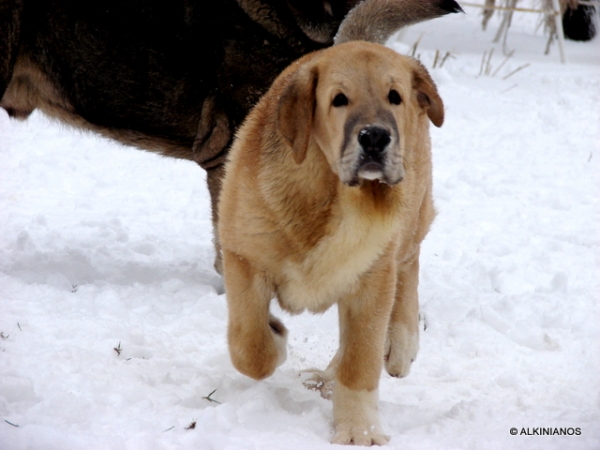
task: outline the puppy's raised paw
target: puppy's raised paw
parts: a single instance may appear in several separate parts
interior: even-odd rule
[[[260,380],[269,376],[286,360],[287,330],[280,320],[270,314],[267,325],[261,321],[257,326],[256,322],[245,323],[240,326],[230,323],[228,333],[228,341],[231,359],[234,366],[242,373],[256,380]]]
[[[285,362],[287,355],[287,344],[288,330],[279,319],[274,316],[270,314],[269,319],[269,326],[271,330],[278,353],[277,367]]]

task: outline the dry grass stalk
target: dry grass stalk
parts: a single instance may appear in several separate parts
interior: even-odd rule
[[[512,56],[514,54],[515,50],[514,49],[508,53],[505,58],[495,71],[493,72],[492,77],[494,77],[505,64]]]
[[[523,65],[514,70],[502,78],[502,80],[506,80],[507,79],[513,75],[531,65],[529,64],[531,63],[527,63]]]

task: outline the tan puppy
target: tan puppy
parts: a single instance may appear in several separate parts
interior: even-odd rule
[[[287,329],[269,313],[270,300],[276,297],[283,309],[292,312],[322,312],[337,302],[339,310],[340,347],[330,366],[316,377],[325,384],[333,381],[334,443],[369,445],[389,442],[381,427],[378,416],[378,384],[383,364],[392,376],[405,376],[418,351],[418,262],[420,245],[435,215],[431,194],[431,166],[429,120],[439,127],[443,121],[443,104],[427,71],[416,61],[375,43],[349,42],[305,56],[283,72],[247,118],[232,149],[223,186],[220,208],[225,281],[229,312],[228,342],[233,365],[241,372],[257,380],[267,377],[284,361]]]

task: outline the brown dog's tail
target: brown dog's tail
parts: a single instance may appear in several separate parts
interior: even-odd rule
[[[459,4],[454,0],[364,0],[351,10],[341,24],[334,40],[335,44],[351,41],[360,40],[384,44],[393,33],[406,26],[452,13],[463,12]]]

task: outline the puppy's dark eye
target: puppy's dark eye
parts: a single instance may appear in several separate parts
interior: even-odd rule
[[[335,107],[340,107],[348,105],[348,99],[344,94],[340,93],[333,98],[332,105]]]
[[[398,91],[391,89],[388,95],[388,100],[390,104],[396,105],[400,105],[400,104],[402,100],[400,95]]]

